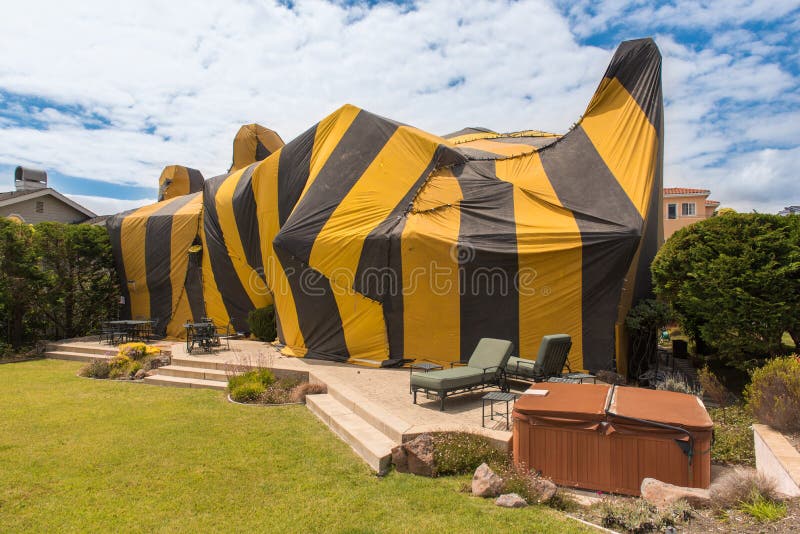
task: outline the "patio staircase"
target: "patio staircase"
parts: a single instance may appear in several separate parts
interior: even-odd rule
[[[116,348],[110,346],[107,348],[94,344],[66,343],[48,343],[45,349],[44,356],[53,359],[88,362],[98,359],[109,359],[114,356],[117,352]]]
[[[173,356],[170,365],[154,369],[152,375],[145,377],[144,382],[148,384],[187,388],[197,388],[221,390],[227,389],[227,375],[225,371],[219,368],[213,363],[200,361],[190,358],[178,356]]]

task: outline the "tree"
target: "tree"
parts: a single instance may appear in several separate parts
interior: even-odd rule
[[[724,361],[741,369],[749,368],[762,359],[782,352],[781,336],[787,331],[796,339],[800,329],[800,218],[758,214],[727,213],[723,216],[701,221],[678,231],[662,246],[651,267],[656,294],[670,302],[684,331],[699,344],[705,343]]]
[[[41,273],[36,267],[35,256],[32,249],[34,231],[30,225],[23,224],[4,218],[0,218],[0,321],[3,327],[3,340],[15,349],[19,348],[30,335],[30,328],[25,319],[27,314],[34,306],[41,281]]]
[[[113,315],[119,294],[109,237],[105,228],[91,225],[70,225],[49,222],[36,225],[33,245],[43,280],[44,289],[39,298],[41,315],[47,320],[40,334],[59,338],[85,335],[97,328],[98,322]]]

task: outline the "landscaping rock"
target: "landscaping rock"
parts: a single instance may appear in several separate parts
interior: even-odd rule
[[[482,463],[476,470],[472,480],[472,493],[477,496],[482,497],[494,497],[500,494],[503,488],[503,479],[492,470],[486,463]]]
[[[642,482],[640,490],[642,498],[659,508],[667,507],[681,499],[687,500],[688,504],[695,508],[705,508],[710,506],[711,502],[709,490],[698,488],[690,488],[677,486],[651,478],[645,478]]]
[[[543,503],[548,501],[554,497],[558,489],[557,485],[551,481],[547,479],[539,477],[535,483],[537,492],[539,496],[538,503]]]
[[[144,369],[140,369],[138,370],[137,370],[134,376],[134,379],[139,380],[143,380],[147,373]]]
[[[434,447],[432,437],[428,434],[421,434],[420,436],[402,445],[407,456],[408,472],[418,475],[433,477],[435,472]]]
[[[391,449],[392,458],[392,462],[395,466],[397,472],[402,473],[409,473],[408,460],[406,452],[403,443]]]
[[[515,493],[510,493],[499,496],[495,501],[495,504],[498,506],[510,508],[520,508],[525,507],[529,504],[522,497]]]

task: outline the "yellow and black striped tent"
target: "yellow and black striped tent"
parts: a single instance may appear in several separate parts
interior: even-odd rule
[[[159,194],[158,201],[168,200],[177,197],[201,191],[203,187],[204,179],[202,175],[198,170],[178,165],[171,165],[164,168],[159,179]]]
[[[206,312],[220,325],[230,320],[241,330],[250,309],[274,301],[286,354],[374,365],[394,365],[410,358],[446,362],[466,359],[482,336],[512,340],[521,357],[534,358],[543,334],[566,333],[573,337],[572,369],[625,369],[626,347],[622,322],[633,301],[650,294],[649,265],[663,239],[661,224],[663,121],[660,54],[651,39],[622,42],[580,121],[564,136],[534,130],[505,134],[474,127],[440,137],[346,105],[262,160],[233,166],[232,173],[206,181],[202,197],[203,289]]]
[[[161,335],[179,337],[184,334],[182,324],[188,320],[198,320],[204,315],[203,304],[203,293],[199,252],[202,204],[202,194],[200,192],[177,197],[113,216],[106,223],[110,237],[117,271],[120,277],[124,303],[121,315],[125,318],[149,318],[155,321],[154,330]]]
[[[258,124],[249,124],[241,127],[234,138],[233,147],[233,160],[229,172],[235,171],[243,168],[255,162],[264,160],[270,155],[284,145],[284,143],[280,136],[274,131]]]

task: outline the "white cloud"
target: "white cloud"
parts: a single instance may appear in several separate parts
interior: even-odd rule
[[[53,101],[29,117],[47,125],[43,131],[16,125],[12,119],[0,117],[0,164],[28,163],[72,175],[115,183],[154,187],[162,166],[177,163],[200,169],[207,178],[223,171],[229,166],[232,137],[241,123],[258,122],[274,129],[287,141],[346,102],[435,133],[444,133],[468,126],[483,126],[504,131],[532,128],[563,132],[580,116],[603,73],[612,51],[582,45],[576,40],[624,23],[628,38],[655,33],[663,53],[666,108],[666,183],[710,187],[718,201],[741,201],[723,179],[744,169],[731,152],[751,145],[764,153],[788,154],[800,143],[797,109],[798,80],[777,57],[798,59],[787,35],[767,35],[740,26],[746,21],[778,22],[796,7],[796,0],[735,0],[735,5],[679,1],[651,6],[638,0],[612,0],[564,4],[568,17],[546,0],[420,2],[412,9],[390,5],[348,7],[320,0],[300,0],[292,10],[272,2],[208,2],[200,10],[194,3],[145,1],[109,7],[106,2],[30,2],[6,5],[0,23],[4,54],[0,55],[0,89]],[[766,197],[759,205],[784,204],[783,167],[771,160],[755,171]],[[713,36],[704,47],[680,41],[671,30],[693,28]],[[106,129],[85,129],[84,124],[101,116],[111,122]],[[462,84],[449,88],[447,82],[464,78]],[[12,102],[13,116],[25,112]],[[785,23],[785,32],[799,30]]]
[[[153,203],[153,199],[149,198],[133,200],[126,200],[104,197],[85,195],[80,195],[66,194],[67,197],[98,215],[106,215],[113,214],[141,207]]]

